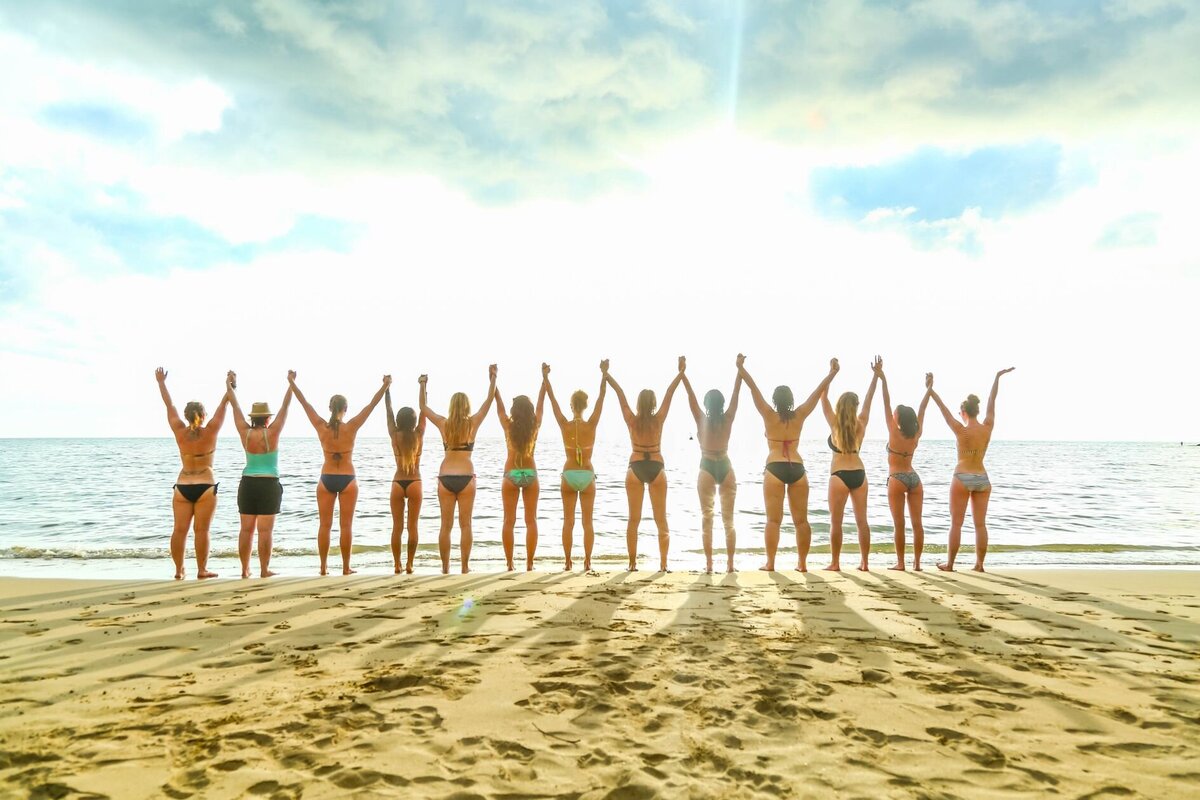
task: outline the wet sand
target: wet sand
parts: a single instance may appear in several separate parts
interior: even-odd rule
[[[705,576],[692,573],[510,574],[161,582],[0,579],[0,794],[41,797],[332,797],[337,796],[638,798],[671,797],[1008,797],[1182,797],[1200,791],[1200,572],[1166,571],[1030,571],[989,574],[794,573]]]

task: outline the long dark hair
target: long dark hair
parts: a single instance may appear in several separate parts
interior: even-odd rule
[[[785,385],[781,385],[776,387],[773,394],[773,400],[774,406],[782,422],[787,423],[795,417],[794,404],[794,398],[791,388]]]
[[[410,407],[402,407],[396,414],[395,426],[396,432],[394,438],[399,465],[402,471],[409,473],[414,472],[416,465],[416,450],[417,438],[415,430],[417,421],[415,411]]]
[[[526,457],[531,456],[535,445],[537,429],[535,409],[528,396],[520,395],[513,398],[512,402],[509,432],[510,442],[515,453],[520,457]]]
[[[339,394],[332,397],[329,403],[329,407],[331,414],[328,423],[329,427],[333,430],[335,438],[339,435],[340,422],[338,415],[345,412],[348,406],[347,398]]]
[[[704,399],[704,406],[706,411],[707,421],[710,428],[714,429],[718,429],[722,428],[725,422],[725,399],[722,393],[716,389],[712,389],[705,394]]]
[[[911,439],[917,435],[919,428],[916,412],[910,407],[905,405],[898,405],[896,408],[896,414],[899,428],[902,435],[907,438]]]

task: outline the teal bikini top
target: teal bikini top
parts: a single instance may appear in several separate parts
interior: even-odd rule
[[[256,453],[246,452],[246,465],[243,471],[243,476],[279,477],[278,464],[278,449],[265,453]],[[263,430],[264,443],[269,446],[266,431]]]

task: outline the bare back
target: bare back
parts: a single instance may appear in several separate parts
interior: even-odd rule
[[[663,461],[661,453],[661,445],[663,422],[659,414],[654,414],[649,420],[644,423],[635,416],[630,418],[627,423],[630,435],[630,440],[635,456],[639,455],[648,460]]]
[[[592,470],[592,455],[595,443],[597,425],[595,421],[585,420],[579,417],[559,423],[566,457],[563,469],[568,470],[583,469]]]
[[[733,420],[727,415],[721,423],[716,425],[710,423],[707,417],[702,418],[697,426],[697,440],[701,448],[702,454],[706,456],[720,457],[727,453]]]
[[[322,474],[334,474],[351,475],[355,474],[352,458],[353,450],[359,426],[343,421],[338,426],[336,432],[333,426],[327,423],[317,431],[324,455]]]
[[[976,419],[971,419],[964,425],[955,431],[957,443],[958,462],[955,471],[967,473],[985,473],[984,458],[988,448],[993,430],[992,424],[981,423]]]
[[[413,480],[420,479],[419,465],[423,452],[424,426],[423,421],[414,431],[415,440],[412,458],[412,470],[407,470],[402,466],[399,441],[399,431],[392,432],[390,436],[396,467],[393,480]]]
[[[803,463],[803,459],[798,452],[798,445],[801,437],[805,419],[798,414],[785,422],[777,412],[763,413],[765,434],[769,448],[767,463],[784,461],[788,462]]]
[[[888,458],[888,468],[890,473],[912,471],[912,461],[923,431],[919,429],[912,438],[905,437],[898,425],[890,424],[887,448]]]
[[[173,430],[182,464],[177,482],[182,484],[195,483],[211,483],[215,480],[212,468],[218,430],[204,427],[194,429],[187,426]]]

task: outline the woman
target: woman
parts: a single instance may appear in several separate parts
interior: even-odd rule
[[[489,366],[489,387],[484,404],[477,413],[471,415],[469,399],[461,392],[452,395],[448,415],[443,417],[434,413],[427,405],[427,375],[420,375],[420,408],[422,415],[431,421],[441,434],[445,454],[439,469],[438,495],[441,514],[439,546],[443,575],[449,572],[451,543],[450,534],[457,508],[461,536],[460,547],[463,574],[469,573],[469,560],[472,543],[472,515],[476,489],[476,483],[471,456],[479,427],[488,414],[495,395],[497,368],[494,364]]]
[[[981,424],[978,420],[979,398],[972,393],[960,406],[961,422],[955,420],[937,393],[932,388],[932,374],[926,376],[930,395],[939,408],[956,438],[958,459],[950,489],[950,508],[951,522],[947,562],[936,564],[939,570],[952,572],[960,543],[962,526],[969,500],[975,525],[976,541],[976,559],[973,571],[983,572],[988,542],[986,516],[991,486],[983,461],[993,432],[995,407],[1000,377],[1016,369],[1012,367],[997,372],[991,389],[985,419]]]
[[[661,449],[662,430],[674,393],[684,374],[686,359],[681,356],[678,361],[678,372],[666,390],[661,408],[656,409],[656,398],[653,390],[643,390],[638,396],[636,413],[631,409],[621,388],[610,374],[605,376],[617,394],[629,431],[633,450],[625,480],[629,511],[627,531],[628,570],[636,572],[637,538],[645,492],[648,488],[655,522],[657,527],[660,557],[660,571],[667,572],[667,559],[669,547],[669,532],[665,506],[667,485]]]
[[[540,490],[534,456],[538,432],[542,421],[548,366],[543,363],[543,381],[539,393],[536,409],[527,396],[519,395],[513,399],[511,418],[507,413],[499,391],[494,392],[498,417],[506,438],[507,456],[502,484],[503,518],[502,539],[508,570],[513,572],[514,535],[517,499],[523,500],[526,529],[526,570],[532,571],[538,536],[537,521],[537,503]]]
[[[170,544],[171,555],[175,566],[175,580],[184,579],[184,560],[186,540],[189,527],[193,527],[198,579],[218,577],[206,568],[210,546],[209,529],[216,506],[217,485],[212,468],[212,463],[219,431],[224,421],[228,399],[227,390],[211,420],[205,425],[206,413],[203,404],[197,401],[187,402],[182,420],[174,405],[166,386],[167,371],[160,366],[155,372],[161,396],[167,411],[167,419],[175,437],[182,463],[174,488],[172,504],[174,523]]]
[[[734,556],[736,541],[733,517],[737,487],[735,474],[727,452],[732,427],[738,406],[738,399],[743,380],[740,373],[736,376],[730,403],[726,409],[723,394],[714,388],[705,394],[703,412],[686,374],[682,380],[697,427],[697,438],[702,454],[697,486],[702,514],[702,538],[706,559],[706,573],[713,573],[713,521],[714,497],[719,488],[725,533],[728,573],[734,572]]]
[[[872,364],[873,376],[860,414],[858,394],[846,391],[839,397],[835,410],[828,399],[828,385],[821,396],[823,411],[831,429],[828,445],[833,452],[828,492],[830,523],[831,563],[826,569],[839,572],[844,512],[848,498],[853,504],[860,549],[860,563],[857,570],[867,571],[870,548],[870,533],[866,512],[868,485],[864,466],[859,453],[865,435],[874,394],[882,369],[882,359],[877,356]]]
[[[340,550],[344,576],[356,572],[350,568],[353,518],[358,495],[358,488],[352,458],[356,435],[380,401],[391,382],[391,375],[384,375],[381,386],[366,407],[350,420],[344,419],[348,404],[344,395],[334,395],[329,402],[330,418],[324,420],[308,402],[295,382],[295,372],[289,373],[289,382],[297,400],[303,407],[319,438],[325,456],[316,492],[319,514],[318,545],[321,576],[326,575],[334,506],[336,501],[339,508]]]
[[[594,543],[593,510],[596,489],[595,476],[591,458],[595,442],[597,426],[602,413],[607,387],[608,359],[600,363],[602,375],[598,397],[592,413],[586,421],[582,416],[588,401],[587,394],[579,389],[570,396],[571,420],[564,415],[555,397],[549,378],[550,365],[543,365],[544,385],[561,432],[566,455],[562,472],[560,489],[564,513],[562,538],[566,572],[573,569],[572,549],[576,502],[580,504],[584,534],[584,570],[591,571],[591,556]]]
[[[764,501],[767,519],[765,529],[766,564],[760,569],[774,572],[783,512],[783,503],[786,496],[796,533],[798,554],[798,571],[807,572],[807,557],[811,543],[811,527],[807,518],[809,485],[803,460],[797,449],[804,423],[839,370],[837,358],[830,359],[830,372],[802,405],[796,409],[792,390],[786,385],[777,386],[773,393],[773,405],[768,404],[744,366],[745,356],[739,354],[737,361],[739,374],[749,389],[763,421],[769,448],[763,481]]]
[[[423,487],[419,469],[425,428],[425,416],[419,418],[411,407],[403,407],[394,416],[389,387],[385,390],[385,406],[388,432],[396,464],[391,486],[390,503],[393,520],[391,543],[395,574],[401,573],[400,551],[401,533],[404,527],[407,507],[407,527],[408,531],[407,554],[404,570],[407,574],[413,573],[413,564],[418,542],[418,523],[422,500]]]
[[[894,538],[897,563],[888,569],[905,571],[905,521],[904,510],[907,502],[913,530],[913,571],[921,571],[921,558],[923,550],[923,525],[922,521],[923,487],[919,475],[913,468],[912,460],[923,431],[923,422],[930,395],[932,376],[927,374],[926,381],[927,390],[917,412],[905,405],[897,406],[893,414],[886,376],[881,367],[878,373],[881,386],[888,430],[888,442],[887,446],[889,479],[887,483],[888,499],[894,525]]]
[[[278,444],[293,393],[290,383],[274,422],[270,421],[272,414],[266,402],[253,402],[248,420],[244,417],[235,393],[236,375],[230,370],[227,380],[227,396],[234,412],[234,421],[246,455],[246,463],[238,489],[237,501],[241,521],[238,546],[243,578],[250,578],[250,556],[256,529],[258,534],[258,552],[261,577],[266,578],[276,574],[269,567],[272,550],[272,534],[276,516],[280,509],[282,494],[278,468]],[[295,372],[289,372],[289,382],[294,376]]]

